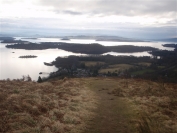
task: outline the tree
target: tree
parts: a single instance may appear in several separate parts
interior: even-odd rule
[[[27,78],[27,81],[32,81],[31,77],[29,75],[25,78]]]
[[[42,80],[40,76],[38,77],[38,81],[36,82],[41,83],[42,81]]]

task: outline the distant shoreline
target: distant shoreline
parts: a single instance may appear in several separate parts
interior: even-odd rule
[[[150,42],[150,41],[136,40],[127,40],[113,39],[98,39],[95,41],[103,41],[110,42],[108,41],[115,42]]]
[[[23,39],[32,39],[36,40],[40,38],[20,38]]]

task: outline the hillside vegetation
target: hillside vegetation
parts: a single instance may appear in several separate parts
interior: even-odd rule
[[[100,98],[99,101],[97,116],[95,120],[92,124],[93,128],[91,133],[111,133],[115,132],[126,133],[124,132],[131,133],[177,133],[177,84],[168,83],[164,83],[159,80],[159,82],[153,82],[148,80],[138,79],[109,78],[87,78],[83,80],[89,84],[87,84],[91,90],[95,91]],[[101,122],[102,120],[102,124],[97,124]]]
[[[59,80],[55,79],[40,83],[20,81],[0,81],[0,132],[5,133],[113,133],[117,132],[124,133],[177,133],[177,84],[160,82],[162,81],[154,82],[147,80],[140,79],[108,78],[99,77],[95,78],[91,78],[76,78]]]
[[[48,82],[43,83],[39,84],[34,82],[16,81],[0,81],[0,132],[3,133],[64,133],[69,132],[76,133],[80,132],[85,129],[86,125],[85,121],[90,118],[94,115],[91,110],[95,108],[96,103],[94,93],[84,87],[81,83],[76,80],[72,79],[73,80],[64,80]]]

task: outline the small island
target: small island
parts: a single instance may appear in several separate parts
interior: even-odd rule
[[[32,55],[26,55],[22,56],[19,56],[19,58],[36,58],[38,56]]]

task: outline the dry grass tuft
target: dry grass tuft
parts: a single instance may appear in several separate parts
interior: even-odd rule
[[[69,79],[65,78],[64,80],[58,80],[39,84],[34,82],[14,81],[0,81],[0,132],[5,133],[75,133],[83,132],[87,127],[86,121],[93,119],[94,115],[93,110],[97,105],[97,99],[95,92],[90,89],[86,88],[86,86],[91,86],[94,80],[94,85],[100,88],[98,92],[102,94],[102,90],[110,95],[118,96],[129,102],[133,112],[137,112],[138,117],[133,121],[136,125],[138,133],[177,133],[177,84],[164,83],[160,82],[155,82],[139,79],[131,79],[109,78],[101,78]]]
[[[168,132],[173,133],[177,132],[177,84],[165,83],[157,82],[153,82],[145,80],[137,79],[118,79],[117,82],[117,87],[110,92],[110,94],[112,94],[116,96],[123,97],[128,100],[133,107],[135,111],[141,114],[141,115],[137,120],[138,129],[137,127],[139,133],[170,133]],[[126,80],[126,84],[125,85],[125,80]]]
[[[54,81],[50,82],[46,82],[39,84],[34,82],[14,81],[0,81],[0,132],[5,133],[56,133],[77,132],[81,130],[85,129],[86,125],[85,121],[94,115],[92,112],[92,110],[96,105],[94,93],[85,88],[83,84],[74,79],[66,79],[62,80]]]

